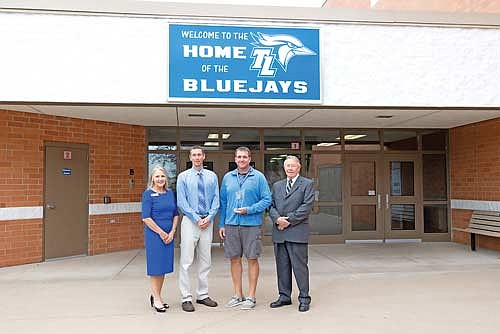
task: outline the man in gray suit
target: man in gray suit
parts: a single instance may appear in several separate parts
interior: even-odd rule
[[[270,216],[274,224],[272,235],[276,262],[279,298],[270,304],[271,309],[291,304],[292,280],[292,270],[295,276],[299,291],[299,312],[308,312],[311,299],[309,292],[308,245],[310,231],[308,220],[314,201],[314,185],[312,180],[299,175],[301,165],[299,159],[294,156],[287,156],[284,162],[284,169],[288,178],[275,182],[272,188],[273,199],[270,209]]]

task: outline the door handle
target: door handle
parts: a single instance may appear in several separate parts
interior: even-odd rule
[[[47,203],[46,206],[47,209],[55,209],[56,207],[55,203]]]
[[[378,208],[380,211],[381,207],[381,195],[379,194],[377,196],[377,200]]]
[[[389,209],[389,196],[390,195],[386,194],[386,209]]]

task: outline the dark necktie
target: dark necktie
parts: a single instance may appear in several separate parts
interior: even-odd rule
[[[288,181],[286,187],[286,194],[288,195],[290,193],[292,186],[292,179],[288,179]]]
[[[202,172],[198,173],[198,182],[197,186],[198,190],[198,213],[202,214],[206,214],[207,212],[205,198],[205,191]]]

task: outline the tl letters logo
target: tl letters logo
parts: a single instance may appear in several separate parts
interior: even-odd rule
[[[289,61],[296,55],[316,55],[316,53],[305,46],[303,44],[300,40],[293,36],[284,34],[276,35],[269,35],[257,32],[259,33],[250,33],[253,40],[252,44],[254,47],[251,56],[254,60],[250,68],[252,70],[259,70],[258,77],[274,77],[276,73],[277,68],[272,66],[275,60],[286,73]]]

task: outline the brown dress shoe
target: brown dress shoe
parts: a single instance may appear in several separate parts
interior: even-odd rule
[[[213,300],[209,297],[207,297],[201,300],[196,300],[196,303],[206,305],[204,306],[212,307],[216,307],[218,306],[217,302]]]
[[[182,310],[186,312],[194,312],[195,310],[195,309],[191,301],[186,301],[182,303]]]

